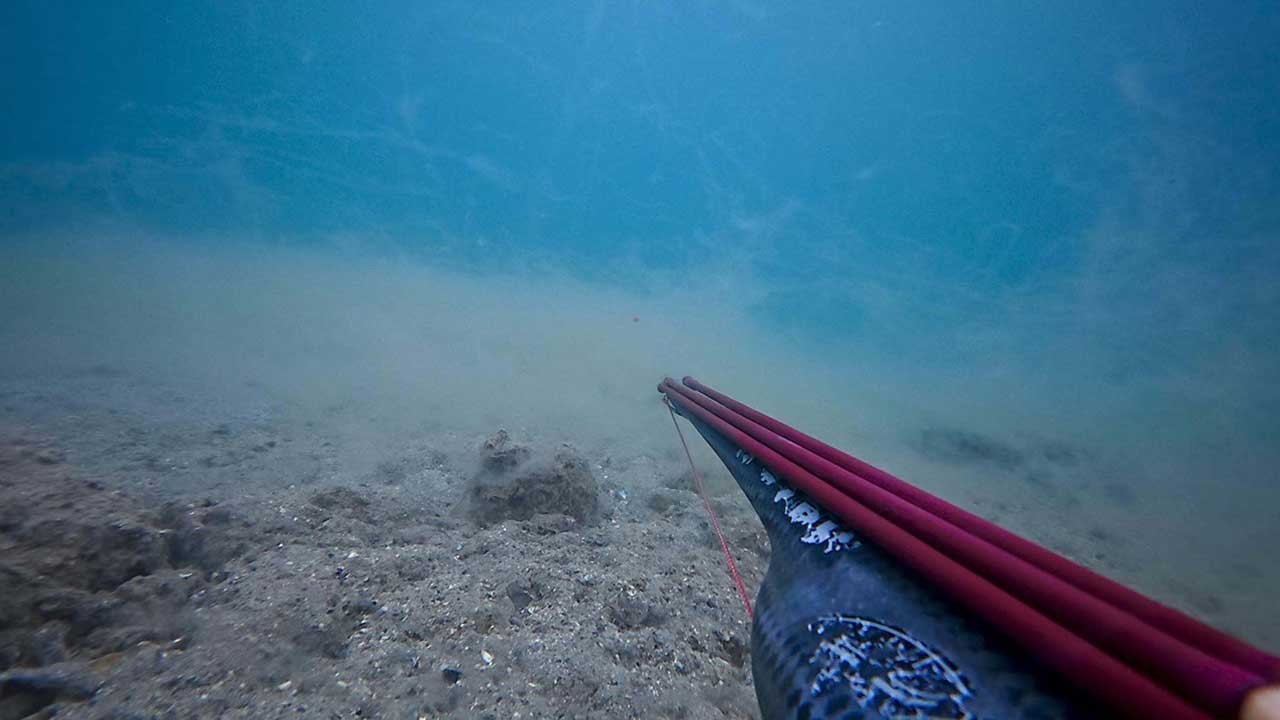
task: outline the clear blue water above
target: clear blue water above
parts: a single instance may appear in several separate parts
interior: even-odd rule
[[[2,228],[11,231],[102,218],[175,235],[228,233],[307,243],[339,232],[382,238],[434,260],[478,264],[548,262],[578,275],[627,284],[635,268],[687,268],[727,256],[780,286],[758,299],[761,319],[851,338],[878,328],[864,295],[869,284],[919,307],[907,323],[927,323],[939,304],[964,319],[988,315],[1019,293],[1102,280],[1104,292],[1177,334],[1195,311],[1229,316],[1251,342],[1269,340],[1276,327],[1270,284],[1277,264],[1280,65],[1273,56],[1280,15],[1271,3],[1070,3],[991,2],[958,9],[947,3],[772,4],[768,3],[394,3],[321,10],[301,4],[227,2],[160,8],[149,3],[9,3],[3,11]]]

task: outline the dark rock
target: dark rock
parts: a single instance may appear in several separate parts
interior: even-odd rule
[[[200,569],[207,575],[217,572],[229,561],[243,554],[246,548],[245,543],[226,533],[226,527],[220,527],[215,531],[193,519],[192,515],[182,514],[171,518],[170,530],[167,536],[169,563],[176,567],[188,567]],[[223,508],[213,508],[197,514],[202,521],[224,525],[229,521],[230,513]]]
[[[0,626],[18,630],[17,642],[26,649],[26,662],[55,663],[76,641],[110,619],[121,602],[108,594],[132,578],[151,574],[167,565],[166,539],[151,517],[119,493],[87,493],[84,482],[62,466],[62,452],[47,446],[0,439],[0,546],[4,546],[0,575]],[[63,624],[38,631],[48,620],[58,620]]]
[[[27,668],[11,670],[0,674],[0,720],[16,719],[28,716],[58,701],[85,701],[96,693],[96,687],[82,664],[63,663],[35,669]]]
[[[92,573],[89,583],[89,590],[110,590],[137,576],[150,574],[167,564],[167,542],[156,529],[125,520],[120,520],[92,530],[93,538],[87,538],[81,554],[81,564]]]
[[[462,679],[463,675],[462,671],[455,668],[447,667],[442,670],[441,675],[442,679],[449,685],[454,685]]]
[[[529,520],[538,515],[565,515],[580,523],[595,521],[599,512],[599,487],[585,460],[567,446],[560,447],[547,459],[533,458],[526,447],[512,444],[505,432],[500,432],[485,442],[482,452],[480,471],[473,477],[470,492],[470,516],[479,524],[485,525],[504,520]]]
[[[50,620],[59,620],[76,621],[93,614],[96,601],[94,596],[85,592],[68,588],[50,589],[37,595],[33,600],[32,609],[36,615],[43,619]]]
[[[55,591],[52,593],[41,597],[36,606],[37,611],[46,619],[66,620],[70,626],[68,638],[70,642],[74,643],[88,636],[100,627],[112,623],[122,602],[110,596],[94,595],[73,591]]]
[[[526,446],[512,442],[508,433],[504,430],[500,430],[487,439],[482,447],[481,456],[482,471],[501,474],[511,471],[528,460],[533,452]]]
[[[105,653],[119,652],[136,646],[144,642],[161,640],[173,634],[162,627],[140,626],[122,627],[101,627],[89,634],[84,640],[83,645]]]

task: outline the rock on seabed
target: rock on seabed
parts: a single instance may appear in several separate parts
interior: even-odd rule
[[[600,511],[599,486],[586,461],[570,446],[564,444],[548,454],[538,454],[528,447],[512,441],[506,432],[499,430],[482,445],[480,468],[471,481],[469,514],[480,525],[488,525],[505,520],[528,520],[540,515],[561,515],[570,517],[582,524],[596,521]]]

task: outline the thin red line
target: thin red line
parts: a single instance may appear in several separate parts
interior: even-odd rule
[[[746,587],[740,575],[724,534],[706,492],[705,487],[695,465],[683,433],[677,421],[669,400],[667,400],[667,405],[672,420],[687,457],[696,485],[725,558],[749,619],[754,619],[753,610]]]

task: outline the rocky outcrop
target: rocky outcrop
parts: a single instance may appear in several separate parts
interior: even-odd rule
[[[538,453],[524,445],[513,442],[504,430],[489,437],[481,449],[480,467],[472,479],[469,490],[469,514],[477,524],[488,525],[505,520],[530,520],[540,516],[566,516],[579,523],[593,523],[600,513],[599,487],[586,461],[566,444],[548,452]]]

